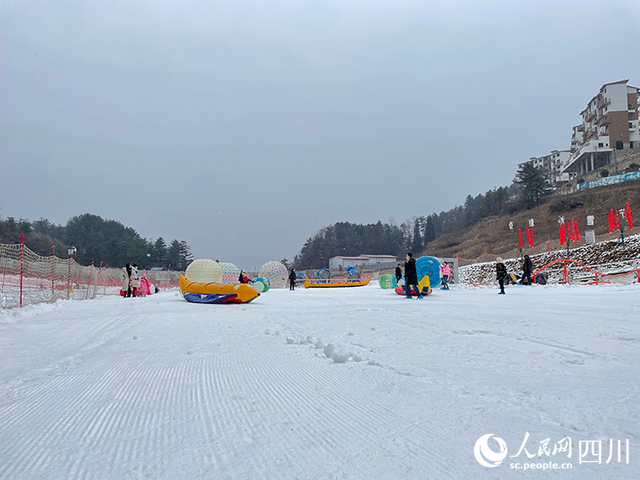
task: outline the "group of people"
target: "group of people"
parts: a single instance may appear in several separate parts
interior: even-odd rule
[[[499,284],[500,288],[499,294],[505,294],[504,285],[508,279],[509,275],[501,257],[496,257],[496,278]],[[533,267],[529,255],[524,255],[523,264],[523,273],[520,282],[523,285],[532,285],[532,279]]]
[[[418,300],[423,298],[422,292],[419,292],[416,265],[416,261],[411,252],[406,254],[405,271],[405,286],[406,298],[411,298],[411,286],[415,285],[415,290],[418,295]],[[440,267],[440,273],[442,281],[442,285],[441,289],[445,290],[449,290],[448,282],[451,272],[450,266],[447,262],[443,262]],[[402,271],[401,264],[398,264],[395,271],[396,283],[399,285],[402,278]]]
[[[137,296],[140,283],[138,276],[138,268],[137,264],[127,263],[125,267],[123,267],[122,278],[122,286],[123,298],[128,298]]]
[[[121,289],[123,298],[127,298],[141,296],[145,296],[154,293],[154,294],[159,292],[159,288],[148,281],[146,274],[144,274],[139,279],[138,272],[138,268],[137,264],[127,263],[122,272],[122,289]]]

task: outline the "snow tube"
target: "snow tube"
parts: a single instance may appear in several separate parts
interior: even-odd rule
[[[193,282],[181,275],[179,277],[180,288],[183,294],[183,296],[188,293],[194,293],[207,295],[212,294],[226,295],[235,294],[236,298],[230,299],[228,303],[249,303],[261,294],[254,288],[247,284],[241,284],[237,285],[231,284],[203,283]]]
[[[268,291],[270,287],[270,282],[268,278],[262,277],[257,277],[253,282],[253,288],[255,288],[259,293],[263,293]]]
[[[360,274],[357,270],[357,269],[352,266],[348,266],[346,270],[349,280],[354,281],[355,281],[359,280],[360,276]]]
[[[319,279],[323,280],[327,280],[331,277],[331,273],[329,270],[319,269],[316,273],[316,278]]]
[[[440,271],[440,261],[434,257],[426,256],[416,259],[416,264],[417,278],[421,281],[426,274],[429,278],[429,283],[431,288],[434,288],[441,284]]]
[[[380,274],[379,284],[382,289],[391,289],[395,287],[394,283],[395,277],[394,275],[388,274],[382,274],[381,276]]]
[[[183,296],[185,300],[194,303],[217,304],[230,303],[233,299],[237,298],[237,294],[209,294],[189,293],[185,293]]]
[[[396,287],[395,292],[399,295],[407,296],[406,295],[406,291],[404,286],[400,286]],[[423,288],[422,291],[422,295],[425,296],[431,294],[433,290],[429,288],[430,289]],[[416,296],[417,295],[414,288],[412,286],[411,290],[411,294],[412,296]]]

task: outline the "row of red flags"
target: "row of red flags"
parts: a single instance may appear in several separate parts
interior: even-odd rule
[[[526,228],[527,243],[529,247],[534,247],[534,237],[533,228]],[[521,229],[518,230],[519,234],[519,243],[521,249],[523,245],[522,234],[522,233]]]
[[[559,227],[559,234],[561,245],[564,245],[567,241],[580,242],[580,234],[578,224],[573,218],[568,222],[566,222]],[[620,230],[619,217],[619,212],[612,209],[609,214],[609,234],[615,230]],[[623,219],[627,219],[629,230],[633,229],[631,213],[628,202],[623,212]],[[534,237],[533,228],[525,228],[528,247],[534,247]],[[523,247],[522,229],[518,229],[520,249]]]
[[[615,230],[621,230],[620,228],[619,215],[619,211],[615,211],[612,209],[608,215],[609,227],[609,234]],[[631,230],[633,229],[632,220],[629,204],[627,203],[623,212],[623,218],[627,220],[629,229]]]
[[[560,225],[559,232],[560,242],[563,246],[568,240],[576,242],[576,241],[580,241],[580,235],[579,230],[578,223],[571,219],[570,221]]]

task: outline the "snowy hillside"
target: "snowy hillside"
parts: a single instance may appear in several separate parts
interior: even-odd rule
[[[498,296],[495,288],[458,287],[448,292],[438,291],[420,302],[373,286],[329,291],[269,291],[249,305],[190,305],[173,292],[129,300],[111,296],[84,302],[65,301],[0,312],[0,479],[205,479],[240,478],[469,479],[520,478],[513,470],[526,464],[555,462],[568,470],[535,472],[535,478],[640,478],[639,437],[640,285],[507,287],[507,295]],[[492,469],[481,465],[473,454],[477,440],[488,433],[504,440],[504,463]],[[599,465],[582,449],[590,441],[601,441],[603,457]],[[496,439],[487,445],[496,453],[499,449]],[[560,450],[571,441],[572,453]]]
[[[534,271],[555,260],[562,259],[570,259],[578,261],[603,273],[622,272],[640,268],[640,235],[634,235],[625,238],[625,247],[622,247],[620,240],[612,240],[598,243],[594,245],[584,246],[570,249],[568,255],[566,249],[530,256],[534,266]],[[460,279],[462,283],[477,284],[495,283],[495,259],[490,260],[492,261],[460,267]],[[518,259],[505,259],[504,262],[509,272],[520,275],[522,271],[522,262]],[[551,276],[551,281],[558,281],[561,277],[561,264],[544,272],[547,276]],[[627,283],[634,281],[637,277],[630,276],[615,280]],[[586,272],[582,269],[571,266],[572,270],[581,275]]]

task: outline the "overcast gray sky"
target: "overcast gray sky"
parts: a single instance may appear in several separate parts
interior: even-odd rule
[[[369,222],[405,219],[449,209],[471,195],[512,182],[517,163],[556,149],[569,149],[571,127],[580,121],[579,113],[603,83],[629,78],[632,85],[640,86],[640,3],[636,1],[434,1],[390,0],[130,1],[0,0],[0,202],[4,217],[47,218],[58,224],[86,211],[133,226],[144,237],[187,240],[197,258],[216,258],[249,268],[296,254],[305,240],[323,226],[339,221]]]

